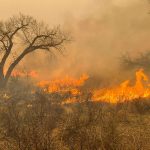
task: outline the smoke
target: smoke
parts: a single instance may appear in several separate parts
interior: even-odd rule
[[[30,62],[30,68],[36,68],[40,73],[50,77],[62,75],[67,74],[75,75],[79,75],[83,73],[86,73],[92,76],[96,75],[107,76],[105,75],[111,76],[113,72],[118,72],[118,68],[120,61],[120,55],[128,51],[129,53],[136,54],[141,51],[145,51],[150,49],[150,24],[149,5],[147,0],[106,0],[92,0],[82,1],[78,0],[75,2],[69,2],[68,0],[64,0],[66,10],[62,19],[62,15],[60,20],[63,20],[62,27],[65,31],[70,32],[73,40],[66,46],[65,57],[58,54],[57,59],[52,59],[48,56],[44,54],[38,53],[33,55],[38,56],[37,60],[33,60],[32,57],[28,57],[28,62],[24,67],[28,68]],[[84,7],[80,7],[81,3],[85,4]],[[67,8],[67,1],[69,6]],[[63,6],[62,3],[61,12]]]
[[[111,72],[115,72],[118,70],[118,66],[120,62],[120,56],[128,51],[130,53],[135,55],[140,52],[148,50],[150,47],[150,41],[149,43],[150,35],[150,24],[149,5],[147,1],[135,0],[110,0],[106,1],[102,0],[95,0],[89,9],[89,14],[87,14],[82,18],[78,18],[73,14],[69,13],[65,19],[64,28],[68,31],[73,34],[73,41],[67,48],[68,56],[63,59],[54,66],[54,70],[56,70],[55,74],[61,74],[65,73],[78,74],[85,72],[91,75],[104,75],[108,74],[111,75]]]

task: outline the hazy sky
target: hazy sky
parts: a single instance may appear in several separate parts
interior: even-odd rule
[[[13,14],[17,14],[19,12],[25,13],[41,19],[46,21],[50,23],[62,23],[64,18],[64,17],[68,15],[68,13],[74,14],[76,16],[81,17],[84,15],[88,14],[93,8],[92,8],[94,5],[94,0],[0,0],[0,17],[3,18],[10,16]]]
[[[67,49],[69,57],[63,59],[63,58],[54,65],[53,70],[54,74],[61,74],[65,72],[70,72],[73,74],[79,73],[86,72],[90,74],[95,73],[101,73],[101,70],[112,70],[114,66],[118,63],[118,57],[123,53],[127,51],[136,54],[140,51],[150,50],[150,13],[150,5],[147,0],[0,0],[0,19],[6,19],[12,15],[20,12],[26,14],[31,15],[38,19],[46,22],[51,25],[60,24],[67,30],[70,32],[74,39]],[[45,66],[45,58],[41,63],[42,67],[38,67],[38,64],[36,60],[32,62],[33,66],[34,66],[40,69],[45,68],[45,70],[52,70],[46,68],[49,67],[49,63]]]

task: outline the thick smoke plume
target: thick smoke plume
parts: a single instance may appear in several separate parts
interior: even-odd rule
[[[70,33],[72,38],[72,42],[66,46],[64,56],[59,55],[58,53],[57,58],[53,58],[44,54],[39,53],[35,54],[37,59],[33,60],[33,56],[27,58],[22,63],[25,68],[28,68],[30,62],[30,69],[34,69],[38,71],[43,77],[48,78],[65,74],[80,75],[85,72],[91,76],[109,76],[116,71],[118,74],[118,67],[120,63],[120,55],[128,52],[134,55],[138,55],[139,52],[146,51],[150,49],[150,25],[149,4],[147,0],[106,0],[84,0],[82,1],[78,0],[72,3],[67,0],[63,0],[62,6],[57,3],[53,3],[58,7],[55,7],[59,13],[64,11],[63,16],[54,21],[58,22],[60,21],[62,27],[65,31]],[[49,20],[52,14],[46,14],[50,17],[44,20],[50,24],[53,20]],[[57,18],[58,16],[54,15],[52,18],[56,17]],[[25,62],[28,58],[28,63]],[[44,2],[48,4],[48,1]],[[42,16],[40,14],[39,18]],[[39,61],[41,62],[39,65]]]

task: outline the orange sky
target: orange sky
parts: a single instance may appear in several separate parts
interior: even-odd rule
[[[50,23],[62,23],[65,16],[69,13],[73,14],[79,17],[83,16],[81,15],[87,15],[90,10],[89,8],[93,5],[94,7],[94,0],[42,0],[44,1],[40,0],[0,0],[0,17],[3,18],[10,16],[13,14],[17,14],[19,12],[25,13],[41,19],[46,21]]]

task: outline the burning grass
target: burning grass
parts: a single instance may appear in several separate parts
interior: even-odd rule
[[[134,99],[141,98],[146,98],[144,99],[150,98],[150,85],[149,80],[147,75],[145,74],[143,69],[140,69],[136,72],[135,77],[135,83],[133,84],[132,85],[130,80],[127,80],[123,82],[118,86],[115,86],[110,88],[90,89],[89,91],[91,94],[90,100],[93,101],[103,101],[113,103],[121,102],[126,101],[130,101]],[[86,75],[84,75],[77,79],[69,77],[65,77],[64,79],[58,79],[50,81],[42,81],[38,83],[38,86],[44,89],[45,92],[49,93],[53,93],[55,92],[60,93],[64,93],[71,92],[69,93],[73,96],[70,97],[70,102],[79,102],[79,100],[78,98],[83,92],[80,87],[81,87],[85,84],[89,77]],[[67,99],[66,102],[69,103],[69,99]]]
[[[47,94],[60,95],[67,98],[65,99],[64,99],[62,103],[66,103],[81,102],[83,98],[84,99],[96,102],[102,101],[106,102],[115,103],[127,101],[131,101],[138,98],[149,99],[150,97],[150,85],[148,76],[145,74],[143,69],[140,69],[136,71],[135,76],[135,80],[133,84],[130,80],[127,80],[123,81],[120,85],[112,86],[114,87],[102,88],[94,88],[94,90],[91,86],[86,92],[88,91],[88,97],[85,98],[84,95],[85,91],[83,87],[84,87],[87,81],[90,77],[89,76],[85,74],[81,75],[82,76],[78,78],[67,76],[51,80],[42,80],[37,83],[36,82],[36,86],[40,88],[43,92]],[[24,78],[26,76],[31,77],[38,80],[39,75],[35,71],[27,72],[29,73],[17,72],[17,71],[12,74],[13,77],[20,77]]]
[[[150,124],[150,108],[149,87],[148,76],[145,75],[143,70],[141,69],[136,72],[136,79],[133,85],[129,80],[118,86],[107,88],[93,89],[89,91],[84,90],[84,87],[89,77],[85,74],[79,78],[67,77],[60,79],[56,79],[48,81],[41,81],[35,84],[41,88],[36,89],[24,82],[18,86],[15,81],[12,87],[0,93],[1,102],[0,103],[0,117],[1,121],[0,126],[0,148],[8,150],[11,148],[13,150],[27,149],[32,150],[43,149],[50,150],[67,150],[71,149],[86,150],[97,149],[108,150],[126,150],[141,149],[148,150],[150,146],[150,132],[149,128]],[[19,75],[13,77],[15,78]]]

